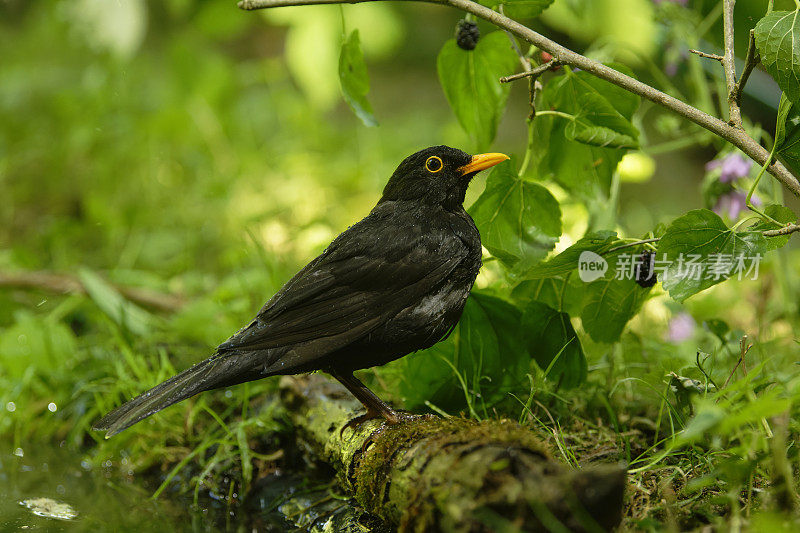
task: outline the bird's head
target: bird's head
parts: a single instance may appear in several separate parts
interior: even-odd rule
[[[385,188],[380,202],[403,200],[414,200],[429,204],[439,204],[449,208],[454,208],[463,204],[467,188],[472,178],[480,171],[493,166],[510,158],[501,153],[488,153],[474,156],[460,150],[442,145],[424,149],[406,158],[396,169]]]

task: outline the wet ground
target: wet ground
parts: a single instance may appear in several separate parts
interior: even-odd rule
[[[182,502],[170,501],[164,498],[154,501],[149,497],[153,492],[134,482],[125,480],[118,470],[93,467],[81,456],[64,448],[42,450],[18,449],[11,454],[0,455],[0,531],[138,531],[142,532],[185,531],[212,531],[217,517],[215,511],[196,509]]]
[[[206,496],[200,505],[166,492],[157,500],[150,498],[160,480],[149,480],[126,475],[117,468],[94,467],[79,454],[64,448],[51,448],[46,450],[20,449],[0,455],[0,533],[20,531],[75,532],[140,532],[189,531],[194,532],[217,531],[264,531],[268,532],[303,531],[371,532],[382,533],[392,531],[377,519],[354,507],[351,501],[337,492],[328,472],[320,471],[274,474],[259,480],[241,506],[233,509],[224,501]]]

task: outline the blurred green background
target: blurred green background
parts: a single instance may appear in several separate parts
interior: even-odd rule
[[[101,438],[87,430],[101,412],[203,357],[247,321],[294,272],[321,251],[335,235],[368,213],[396,165],[406,156],[429,145],[444,144],[474,150],[448,106],[436,76],[436,55],[462,15],[454,10],[413,2],[280,9],[273,12],[243,12],[230,1],[170,0],[82,0],[47,2],[3,1],[0,12],[0,273],[45,272],[79,279],[89,294],[10,286],[0,289],[0,474],[19,468],[13,457],[32,456],[56,445],[88,454],[94,469],[103,465],[124,478],[149,467],[163,481],[173,465],[206,441],[199,428],[210,423],[208,410],[227,420],[249,399],[275,388],[274,381],[220,392],[159,415],[128,436],[94,446]],[[650,0],[560,0],[532,25],[561,42],[601,60],[622,59],[642,78],[670,90],[672,70],[687,70],[686,43],[705,37],[707,46],[718,46],[719,22],[709,25],[707,35],[680,34],[675,25],[666,25]],[[653,150],[628,160],[623,171],[617,226],[635,236],[702,204],[703,166],[723,145],[701,135],[683,142],[681,151]],[[795,248],[764,268],[766,272],[787,271],[758,282],[720,285],[687,303],[696,323],[720,315],[741,330],[756,325],[764,340],[787,348],[796,319]],[[348,30],[359,28],[371,80],[369,96],[380,126],[366,129],[341,100],[337,72],[343,19]],[[694,358],[697,343],[665,344],[671,317],[687,310],[661,295],[633,322],[634,331],[654,333],[655,340],[626,338],[645,362],[636,363],[658,383],[669,364],[646,361],[650,349],[686,363]],[[253,476],[240,455],[251,437],[281,427],[280,415],[271,420],[247,420],[220,434],[211,453],[198,460],[212,472],[239,467],[238,476]],[[515,85],[493,149],[521,157],[526,145],[527,86]],[[744,109],[755,122],[773,123],[779,92],[766,76],[755,76]],[[645,103],[636,123],[651,146],[674,136],[682,121]],[[175,296],[167,311],[121,300],[112,285]],[[574,241],[585,230],[586,207],[566,200],[562,207],[567,235]],[[590,372],[612,372],[622,352],[588,344]],[[764,7],[756,1],[736,3],[740,35],[760,17]],[[697,106],[711,105],[703,91],[674,82]],[[264,460],[281,446],[268,438],[253,449]],[[697,13],[711,13],[718,2],[694,2]],[[720,79],[714,63],[700,67],[701,76]],[[483,177],[470,188],[468,205],[483,188]],[[492,284],[492,266],[478,280],[479,288]],[[6,499],[19,499],[25,491],[10,488]]]

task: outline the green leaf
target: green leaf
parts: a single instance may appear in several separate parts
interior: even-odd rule
[[[613,343],[619,339],[628,321],[636,315],[649,295],[650,288],[642,288],[632,279],[615,279],[599,279],[588,284],[584,297],[584,307],[580,315],[584,329],[595,342]],[[612,274],[616,270],[609,268]]]
[[[524,265],[531,265],[543,259],[553,248],[561,234],[561,211],[558,203],[549,191],[543,186],[518,179],[512,160],[495,166],[487,181],[485,190],[471,207],[469,211],[481,233],[482,243],[493,255],[510,267],[521,261]]]
[[[800,106],[793,105],[782,93],[779,106],[776,124],[776,133],[777,155],[787,166],[792,172],[796,174],[800,173]]]
[[[776,81],[791,102],[797,103],[800,98],[800,10],[793,11],[773,11],[760,20],[755,27],[755,42],[763,65]]]
[[[542,179],[552,178],[571,191],[588,198],[609,194],[612,177],[617,165],[625,153],[625,149],[619,148],[592,146],[571,139],[566,129],[573,122],[563,117],[540,114],[535,117],[532,141],[539,158],[535,166],[537,176]],[[555,110],[575,116],[581,115],[581,102],[605,100],[602,109],[608,112],[610,107],[629,123],[640,102],[639,97],[585,72],[572,72],[565,68],[565,73],[558,78],[549,81],[542,92],[537,108],[543,110]],[[628,75],[633,75],[629,68],[611,63],[610,66]],[[631,124],[626,130],[630,134],[636,131]],[[632,136],[638,140],[638,133]],[[585,114],[591,112],[586,108]]]
[[[765,214],[782,223],[793,223],[797,221],[797,217],[791,209],[781,205],[774,204],[767,206],[764,210]],[[787,244],[789,240],[789,235],[783,235],[774,237],[765,237],[766,241],[766,250],[772,250],[779,249]],[[762,220],[749,228],[751,231],[762,232],[768,230],[780,229],[781,226],[775,224],[769,221]]]
[[[542,12],[554,2],[554,0],[508,0],[492,1],[483,0],[481,3],[490,7],[497,5],[502,5],[505,15],[514,19],[529,19],[538,17]]]
[[[586,235],[577,242],[559,254],[531,268],[522,275],[526,279],[534,279],[551,278],[568,274],[578,268],[578,263],[581,253],[585,251],[591,251],[599,255],[603,255],[609,250],[622,242],[614,231],[602,231]]]
[[[381,372],[393,391],[401,396],[407,409],[421,409],[427,401],[441,408],[452,411],[459,411],[471,406],[473,410],[483,410],[505,398],[508,391],[527,392],[528,387],[525,375],[529,368],[530,358],[527,347],[519,333],[521,311],[506,301],[474,290],[468,299],[458,326],[450,337],[428,349],[411,354],[387,365]]]
[[[143,336],[149,332],[152,319],[151,315],[139,307],[127,300],[113,287],[92,271],[83,268],[79,273],[79,277],[88,295],[100,309],[120,327],[136,335]]]
[[[767,250],[766,238],[758,231],[735,232],[727,227],[719,216],[705,208],[691,211],[672,222],[658,244],[657,261],[667,261],[663,273],[658,273],[663,286],[675,300],[681,302],[696,293],[723,281],[733,274],[745,275],[754,260],[760,260],[760,256]]]
[[[784,142],[786,134],[788,117],[793,105],[787,98],[785,93],[781,93],[776,122],[775,143],[779,150]]]
[[[572,316],[578,316],[582,310],[585,285],[577,276],[567,276],[566,278],[558,277],[525,280],[516,285],[512,291],[511,296],[518,305],[524,308],[530,301],[535,300],[543,303],[559,311],[564,312]]]
[[[586,93],[579,96],[579,110],[574,119],[566,125],[565,132],[567,139],[599,147],[622,148],[638,148],[638,132],[635,127],[612,106],[607,99],[597,93]]]
[[[528,342],[528,349],[535,359],[539,367],[546,371],[548,379],[560,382],[562,386],[570,388],[575,387],[585,381],[587,373],[587,362],[578,338],[567,314],[556,310],[541,302],[533,300],[525,307],[521,320],[521,336]]]
[[[438,55],[437,63],[438,75],[446,97],[450,105],[463,128],[474,140],[479,150],[485,150],[492,142],[496,134],[498,124],[503,114],[510,87],[506,84],[500,84],[499,78],[513,72],[517,61],[516,55],[512,50],[507,36],[503,32],[497,31],[488,34],[480,39],[475,49],[471,51],[463,50],[457,46],[454,39],[448,40]]]
[[[345,100],[360,120],[367,126],[376,126],[377,122],[375,118],[370,104],[366,97],[369,91],[369,79],[366,66],[361,48],[358,30],[356,29],[343,41],[340,53],[339,64],[339,76],[343,96]]]

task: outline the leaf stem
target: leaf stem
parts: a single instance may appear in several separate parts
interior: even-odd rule
[[[575,119],[575,116],[570,114],[558,111],[552,110],[545,110],[543,111],[538,111],[536,115],[541,116],[547,115],[558,116],[566,119],[573,120]]]
[[[779,226],[784,225],[779,222],[758,209],[751,203],[752,197],[763,174],[773,157],[777,146],[777,142],[775,142],[769,155],[769,159],[762,166],[753,183],[746,197],[746,206],[752,211],[758,214],[764,219],[769,221]]]

